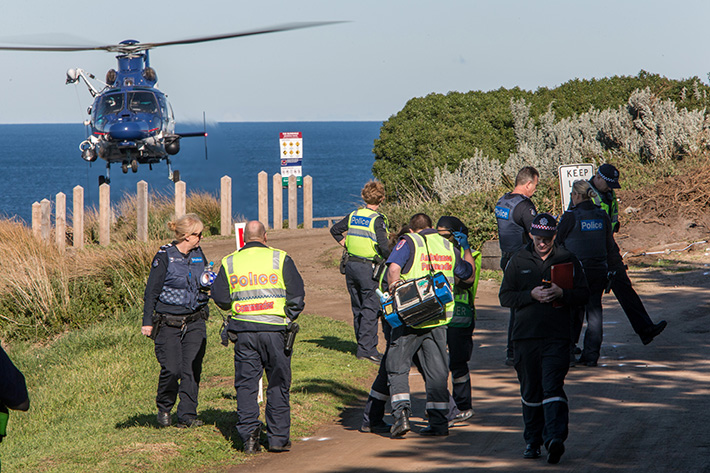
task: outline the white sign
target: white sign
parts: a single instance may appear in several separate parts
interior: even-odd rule
[[[282,182],[285,188],[288,184],[288,177],[292,175],[297,177],[297,186],[302,186],[302,169],[303,147],[303,138],[301,132],[282,132],[279,137],[281,170]]]
[[[571,202],[571,198],[570,196],[574,182],[580,180],[590,180],[594,174],[594,165],[587,163],[583,164],[579,164],[563,165],[558,167],[558,174],[559,178],[562,203],[562,212],[566,211],[569,207]]]

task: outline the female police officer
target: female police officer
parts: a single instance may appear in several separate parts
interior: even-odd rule
[[[596,193],[587,181],[580,180],[575,182],[571,193],[572,207],[563,214],[558,229],[557,243],[563,245],[580,260],[584,269],[590,289],[590,298],[585,308],[587,323],[583,349],[579,363],[588,366],[597,366],[602,340],[602,295],[607,282],[607,260],[614,247],[610,220],[605,211],[595,206],[592,199],[596,198]],[[577,341],[583,322],[578,317],[574,322],[573,341]]]
[[[203,224],[196,214],[188,214],[168,223],[168,228],[175,233],[175,239],[172,243],[162,246],[153,260],[145,291],[143,319],[141,333],[155,340],[155,354],[161,366],[156,399],[158,411],[157,418],[159,426],[169,426],[171,422],[170,412],[179,393],[180,401],[177,410],[178,427],[200,426],[203,422],[196,418],[199,383],[206,342],[206,321],[208,313],[206,288],[201,285],[200,279],[205,268],[205,257],[199,245],[202,236]]]

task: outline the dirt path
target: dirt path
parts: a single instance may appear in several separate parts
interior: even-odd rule
[[[655,321],[665,318],[669,323],[667,330],[647,347],[642,345],[612,295],[604,297],[604,340],[599,368],[571,368],[565,388],[570,400],[570,434],[561,463],[554,467],[541,460],[523,460],[522,424],[519,389],[514,370],[503,365],[507,312],[498,305],[496,281],[482,281],[476,303],[479,315],[474,338],[474,354],[469,364],[474,388],[474,418],[468,423],[456,426],[448,437],[431,439],[416,434],[426,423],[422,420],[424,397],[422,382],[415,369],[410,377],[414,407],[412,432],[402,439],[359,432],[362,405],[346,410],[336,424],[322,426],[310,439],[294,439],[292,452],[281,454],[263,453],[228,471],[235,473],[246,472],[437,472],[491,470],[496,471],[540,471],[555,468],[559,471],[594,472],[598,471],[691,472],[710,471],[710,440],[708,436],[710,388],[710,295],[706,289],[710,280],[710,258],[704,246],[686,257],[690,262],[681,271],[653,268],[632,272],[634,283]],[[352,321],[344,280],[330,260],[337,258],[340,250],[325,229],[271,232],[269,243],[290,253],[306,281],[307,312]],[[206,242],[205,253],[216,261],[233,248],[233,240]]]

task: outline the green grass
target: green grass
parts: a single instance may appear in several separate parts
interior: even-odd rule
[[[234,387],[233,348],[220,346],[218,334],[221,324],[218,310],[213,310],[208,326],[208,344],[203,366],[198,417],[206,423],[203,427],[189,429],[157,428],[155,398],[159,368],[151,341],[140,334],[138,312],[126,313],[84,329],[66,333],[44,344],[17,341],[10,347],[9,354],[26,375],[32,408],[26,413],[12,412],[6,438],[0,451],[4,470],[15,472],[156,472],[204,469],[208,471],[237,464],[245,460],[236,431],[236,404]],[[292,439],[311,434],[316,426],[334,419],[343,408],[366,396],[368,384],[376,368],[369,362],[356,360],[354,353],[356,347],[351,326],[319,316],[304,315],[299,320],[301,327],[293,355],[292,410]]]

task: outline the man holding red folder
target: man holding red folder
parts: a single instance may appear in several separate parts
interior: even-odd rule
[[[564,443],[568,435],[569,410],[563,382],[569,369],[569,359],[573,313],[571,307],[585,305],[589,297],[589,288],[580,262],[573,254],[564,248],[555,246],[557,223],[552,215],[543,213],[537,215],[531,225],[529,232],[532,242],[513,256],[506,267],[499,295],[501,305],[515,309],[515,319],[512,334],[514,349],[514,362],[521,388],[524,429],[524,436],[527,446],[523,456],[532,459],[540,457],[542,444],[548,449],[547,462],[557,464],[565,450]],[[558,276],[553,281],[553,273],[564,273],[572,265],[571,284],[568,276]]]

